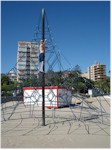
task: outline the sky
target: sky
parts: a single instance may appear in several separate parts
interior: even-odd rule
[[[1,73],[8,73],[14,66],[16,64],[17,56],[18,41],[31,41],[34,33],[35,28],[37,24],[42,8],[44,8],[46,12],[49,23],[56,43],[66,59],[68,60],[73,67],[79,65],[82,72],[86,72],[88,67],[98,62],[102,64],[106,65],[106,74],[109,75],[110,65],[110,1],[83,1],[85,2],[79,1],[64,1],[66,2],[58,1],[54,2],[54,1],[26,1],[2,1],[1,8]],[[63,66],[66,65],[62,61]]]

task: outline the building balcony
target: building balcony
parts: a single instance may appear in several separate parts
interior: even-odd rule
[[[30,57],[33,58],[38,58],[38,56],[36,55],[32,55],[31,53]]]

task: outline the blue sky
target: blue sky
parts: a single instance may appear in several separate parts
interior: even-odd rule
[[[1,32],[1,39],[2,37],[1,44],[2,42],[1,49],[1,63],[2,61],[1,72],[6,73],[16,64],[17,52],[17,47],[18,41],[31,41],[34,33],[35,28],[37,24],[42,8],[46,8],[45,9],[51,29],[53,33],[54,38],[58,46],[64,55],[71,64],[73,66],[80,65],[82,72],[87,72],[87,67],[93,65],[96,61],[106,65],[107,76],[110,69],[110,1],[105,1],[99,2],[95,1],[91,2],[91,1],[84,2],[70,1],[72,2],[67,1],[63,2],[59,1],[56,2],[52,1],[51,2],[47,1],[32,1],[34,2],[29,1],[25,2],[21,1],[17,2],[6,1],[2,2],[1,11],[2,22],[1,23],[2,27]],[[65,64],[62,62],[63,66]]]

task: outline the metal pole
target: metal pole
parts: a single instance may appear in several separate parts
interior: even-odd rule
[[[42,126],[45,126],[45,78],[44,73],[45,75],[44,71],[45,73],[45,62],[44,65],[43,70],[44,68],[43,72],[42,77]],[[45,15],[44,17],[45,13],[45,11],[43,7],[42,12],[42,38],[43,42],[45,37],[44,34],[45,36],[45,30],[44,32],[45,26],[45,21],[44,23],[45,19]],[[43,63],[45,61],[44,59]]]
[[[42,12],[42,40],[46,39],[45,38],[44,34],[45,35],[44,31],[45,32],[44,30],[45,28],[45,11],[43,7]]]

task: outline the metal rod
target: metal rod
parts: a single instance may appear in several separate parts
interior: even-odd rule
[[[44,34],[45,36],[45,30],[44,32],[45,26],[45,11],[43,7],[42,12],[42,40],[44,40],[45,38]]]
[[[44,77],[45,71],[45,62],[44,64],[45,60],[45,57],[43,63],[43,68],[42,81],[42,126],[45,126],[45,75]],[[45,17],[44,14],[45,16],[45,11],[43,7],[42,12],[42,39],[44,42],[45,36]],[[44,55],[45,55],[45,54],[44,53]]]

